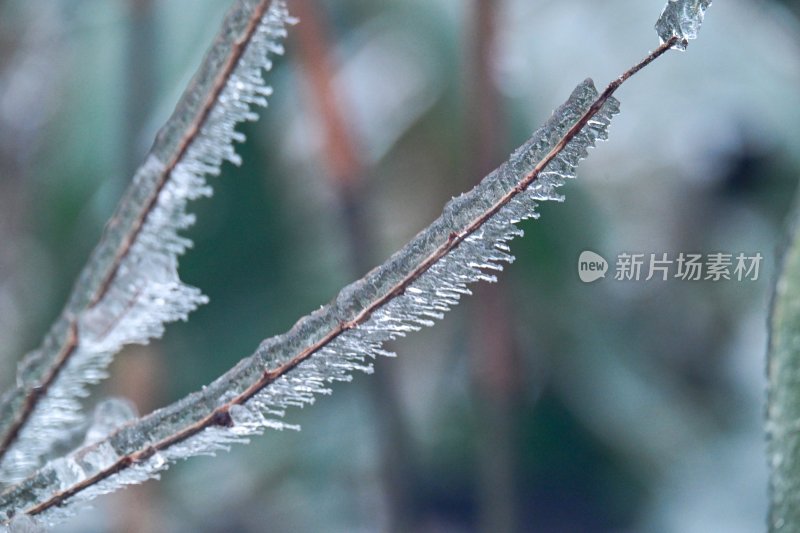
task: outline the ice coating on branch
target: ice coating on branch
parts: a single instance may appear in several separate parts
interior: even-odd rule
[[[108,436],[124,424],[133,420],[138,416],[137,410],[135,406],[130,400],[123,398],[109,398],[99,403],[94,409],[92,423],[86,434],[84,444],[90,444],[98,441]]]
[[[655,26],[662,44],[677,36],[679,40],[672,46],[673,49],[686,50],[689,40],[696,39],[700,28],[703,22],[706,9],[711,5],[712,0],[669,0]]]
[[[271,90],[262,75],[272,67],[270,56],[284,52],[280,42],[286,35],[286,24],[290,22],[284,0],[273,0],[228,77],[208,113],[203,113],[202,105],[213,92],[214,82],[223,75],[225,62],[245,33],[247,20],[260,3],[255,0],[239,0],[229,13],[218,38],[169,122],[165,125],[145,163],[141,166],[74,289],[69,303],[40,348],[25,357],[18,370],[17,387],[0,400],[0,443],[12,430],[29,397],[37,400],[31,415],[0,462],[0,481],[15,482],[34,470],[65,431],[82,420],[80,400],[88,394],[87,386],[103,379],[114,354],[127,344],[144,343],[163,334],[165,323],[186,319],[189,313],[208,300],[199,290],[183,283],[178,277],[178,258],[192,243],[179,233],[194,223],[194,216],[186,212],[187,202],[212,193],[204,176],[219,174],[223,162],[241,163],[233,142],[244,142],[244,135],[234,130],[239,122],[256,120],[255,106],[266,106]],[[187,137],[198,117],[202,117],[197,135]],[[75,345],[63,362],[65,346]],[[130,231],[141,221],[139,232]],[[50,375],[56,376],[52,383],[46,384]]]
[[[46,524],[53,524],[74,511],[75,506],[98,495],[156,476],[174,462],[196,455],[217,453],[268,429],[294,428],[282,420],[286,408],[313,403],[317,394],[328,394],[330,382],[351,380],[354,371],[372,372],[371,360],[381,355],[393,355],[384,348],[386,342],[433,324],[466,295],[475,281],[495,281],[495,273],[513,260],[508,242],[523,233],[515,223],[536,216],[536,202],[563,199],[555,190],[574,175],[578,163],[598,140],[606,139],[611,118],[618,110],[618,102],[612,98],[543,170],[526,190],[517,194],[489,218],[485,218],[556,145],[599,96],[591,80],[586,80],[534,135],[503,164],[471,191],[451,200],[440,217],[385,262],[362,279],[344,288],[334,301],[301,320],[287,333],[264,341],[256,352],[205,388],[118,430],[106,439],[84,447],[63,459],[68,463],[50,462],[28,479],[0,494],[0,520],[15,502],[44,501],[77,479],[108,474],[105,478],[71,497],[64,505],[51,507],[39,516]],[[284,366],[293,367],[243,402],[231,404],[264,376],[264,371]],[[461,243],[442,256],[436,254],[450,243],[453,233],[470,233]],[[118,472],[108,467],[134,455],[138,460]],[[342,330],[340,326],[357,321],[357,326]],[[87,456],[100,458],[89,463]],[[308,355],[301,362],[298,354]]]

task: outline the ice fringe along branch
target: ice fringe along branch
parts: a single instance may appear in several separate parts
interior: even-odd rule
[[[16,482],[35,469],[66,430],[82,420],[80,399],[88,394],[87,386],[102,380],[114,354],[129,343],[144,344],[163,333],[164,323],[182,319],[207,299],[198,289],[183,284],[178,277],[177,259],[192,243],[178,233],[194,223],[194,216],[186,212],[186,202],[212,193],[203,176],[217,175],[224,160],[237,164],[241,163],[232,143],[246,140],[235,128],[238,123],[259,118],[252,108],[266,105],[271,90],[261,75],[271,68],[271,55],[284,53],[280,42],[286,35],[285,25],[290,21],[284,0],[239,0],[227,14],[217,38],[169,121],[159,134],[147,158],[105,230],[104,236],[80,277],[65,308],[39,348],[26,356],[19,366],[16,387],[4,395],[0,403],[0,481]]]
[[[149,415],[120,427],[108,436],[51,462],[23,481],[0,493],[0,526],[30,526],[32,516],[38,523],[52,525],[72,513],[76,505],[124,486],[154,477],[178,460],[201,454],[213,454],[268,428],[288,427],[281,421],[285,408],[313,403],[315,394],[328,393],[327,383],[351,379],[352,370],[372,371],[368,358],[390,354],[383,349],[384,342],[432,324],[469,292],[468,284],[482,280],[495,281],[492,271],[501,270],[503,263],[513,261],[507,242],[521,234],[515,223],[535,216],[536,201],[563,200],[555,189],[575,174],[576,166],[598,139],[605,139],[612,116],[618,112],[618,103],[611,95],[627,79],[685,38],[674,34],[646,58],[610,84],[599,96],[590,79],[580,84],[562,107],[505,163],[471,191],[452,200],[445,208],[443,215],[385,263],[359,281],[343,289],[333,302],[299,321],[289,332],[263,342],[256,352],[205,388]]]

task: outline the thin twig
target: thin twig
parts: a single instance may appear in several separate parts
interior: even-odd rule
[[[237,396],[212,411],[202,419],[163,439],[122,457],[110,466],[33,506],[24,511],[30,515],[37,515],[53,507],[62,505],[70,498],[92,486],[152,457],[157,453],[182,442],[213,426],[231,427],[234,423],[229,410],[236,405],[243,405],[266,387],[288,373],[345,332],[365,323],[373,313],[401,294],[415,281],[468,237],[474,233],[513,199],[527,189],[538,177],[548,164],[554,160],[600,110],[617,89],[629,78],[663,54],[677,42],[678,38],[674,37],[660,46],[639,63],[610,83],[575,124],[567,131],[551,151],[507,193],[490,208],[459,232],[453,232],[445,242],[388,292],[374,301],[359,313],[353,320],[341,323],[329,332],[320,340],[300,352],[290,360],[276,368],[264,370],[260,378]]]

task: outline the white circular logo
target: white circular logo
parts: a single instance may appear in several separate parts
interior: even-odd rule
[[[578,272],[580,280],[585,283],[590,283],[604,277],[608,269],[608,262],[601,256],[594,252],[586,250],[581,253],[578,260]]]

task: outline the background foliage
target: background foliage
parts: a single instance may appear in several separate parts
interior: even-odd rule
[[[168,472],[163,479],[106,499],[70,524],[74,531],[259,531],[380,529],[582,531],[753,531],[764,524],[766,473],[761,425],[766,317],[771,276],[800,161],[798,4],[770,1],[732,0],[715,4],[699,39],[685,55],[669,54],[621,90],[622,110],[606,142],[582,166],[564,205],[542,205],[542,217],[513,248],[518,259],[494,289],[484,289],[435,328],[397,344],[399,359],[378,361],[375,378],[359,377],[313,408],[289,415],[304,431],[269,434],[216,459],[195,459]],[[358,197],[369,234],[363,262],[353,259],[337,176],[326,142],[321,101],[309,80],[320,62],[297,53],[314,45],[294,34],[286,57],[271,75],[276,92],[261,122],[248,128],[241,169],[229,168],[214,182],[215,198],[196,202],[195,249],[181,260],[181,276],[212,298],[185,323],[170,326],[163,341],[119,356],[111,382],[97,395],[126,394],[146,413],[207,383],[271,335],[332,297],[340,286],[363,274],[362,262],[375,265],[436,216],[447,198],[467,188],[525,139],[586,75],[603,85],[657,44],[652,25],[663,2],[400,0],[308,1],[319,20],[339,108],[357,154]],[[194,70],[227,5],[213,0],[6,0],[0,2],[0,360],[0,387],[13,382],[15,360],[34,346],[58,310],[130,176]],[[611,259],[619,252],[762,252],[766,266],[758,282],[616,282],[609,278],[586,286],[576,276],[577,255],[590,248]]]

